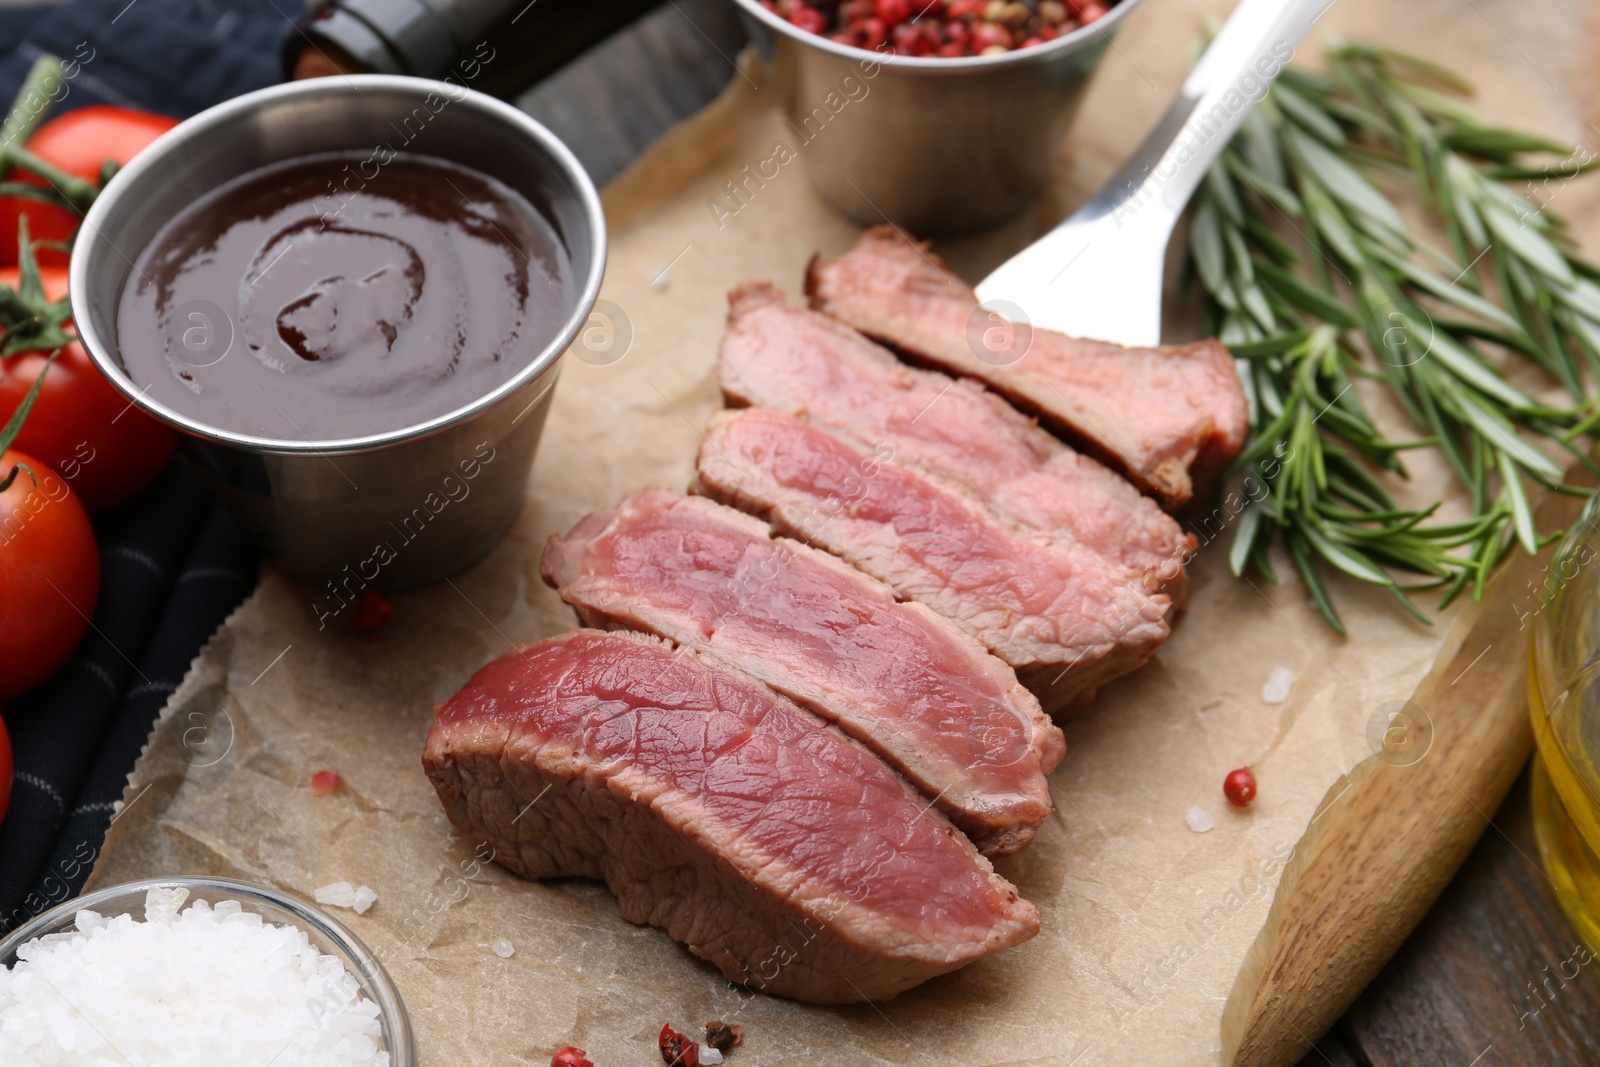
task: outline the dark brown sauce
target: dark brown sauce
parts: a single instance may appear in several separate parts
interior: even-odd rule
[[[398,155],[366,181],[356,173],[363,156],[335,154],[309,157],[252,172],[206,195],[167,224],[143,252],[120,297],[117,337],[125,369],[146,395],[204,423],[239,433],[291,440],[340,439],[405,428],[466,406],[510,379],[551,341],[571,312],[574,298],[569,259],[554,229],[525,199],[498,181],[468,169],[421,156]]]

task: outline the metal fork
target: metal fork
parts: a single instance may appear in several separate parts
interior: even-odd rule
[[[1203,175],[1306,34],[1334,0],[1242,0],[1183,85],[1177,98],[1137,151],[1087,203],[1056,228],[1000,266],[976,287],[981,301],[1009,318],[1023,318],[1036,327],[1131,345],[1152,345],[1159,342],[1164,258],[1172,230]]]

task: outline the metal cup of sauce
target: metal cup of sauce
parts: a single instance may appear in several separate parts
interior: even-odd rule
[[[754,0],[737,0],[754,39],[772,60],[787,119],[789,143],[821,196],[842,213],[867,225],[891,221],[924,238],[962,233],[1001,224],[1028,208],[1043,191],[1063,136],[1082,99],[1088,80],[1119,26],[1143,0],[1122,0],[1098,21],[1043,44],[996,55],[953,58],[886,55],[842,44],[798,28]]]
[[[395,592],[436,582],[475,563],[506,535],[518,513],[563,355],[589,317],[604,273],[606,234],[598,193],[572,153],[542,125],[507,104],[455,84],[395,76],[364,75],[290,83],[248,94],[201,113],[164,136],[113,178],[86,217],[72,257],[70,283],[77,331],[97,366],[132,403],[179,431],[187,457],[246,526],[267,557],[288,574],[328,588],[326,612],[336,613],[367,586]],[[152,397],[151,383],[131,377],[119,346],[119,303],[140,256],[166,224],[215,188],[264,167],[328,153],[373,153],[379,145],[475,171],[520,194],[549,225],[566,256],[569,274],[565,300],[541,348],[526,344],[525,365],[481,395],[399,428],[345,435],[293,433],[265,436],[229,429]],[[251,359],[237,342],[233,311],[201,308],[184,316],[206,358]]]

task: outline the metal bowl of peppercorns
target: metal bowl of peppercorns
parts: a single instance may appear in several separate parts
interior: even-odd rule
[[[757,42],[772,60],[784,99],[791,148],[823,197],[844,213],[867,224],[891,220],[925,236],[974,231],[1009,220],[1030,205],[1043,190],[1059,144],[1081,100],[1087,80],[1120,24],[1143,0],[737,0]]]

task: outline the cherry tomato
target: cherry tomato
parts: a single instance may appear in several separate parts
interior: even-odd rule
[[[9,738],[2,718],[0,720],[0,823],[3,823],[9,800],[13,775],[13,762]]]
[[[79,344],[64,349],[51,368],[28,419],[14,445],[62,473],[85,506],[95,512],[121,504],[147,487],[167,464],[177,445],[173,431],[133,406],[107,382]],[[38,376],[47,353],[39,352],[0,358],[0,425],[11,416]],[[57,300],[68,291],[65,268],[40,268],[47,298]],[[0,285],[16,287],[19,281],[16,268],[0,269]]]
[[[97,105],[68,112],[44,123],[27,142],[28,151],[76,177],[95,180],[107,160],[123,165],[178,122],[165,116],[113,106]],[[32,238],[40,242],[62,242],[71,238],[80,220],[76,213],[66,208],[21,198],[0,198],[0,266],[17,264],[17,219],[22,213],[28,216]],[[41,247],[36,253],[41,265],[65,266],[71,257],[66,253]],[[42,180],[18,170],[11,179],[44,187]]]
[[[65,481],[45,464],[21,452],[9,450],[0,455],[0,468],[7,472],[19,462],[33,470],[34,479],[22,470],[0,497],[0,701],[10,700],[44,681],[68,659],[87,627],[98,596],[100,575],[99,556],[87,513]]]

